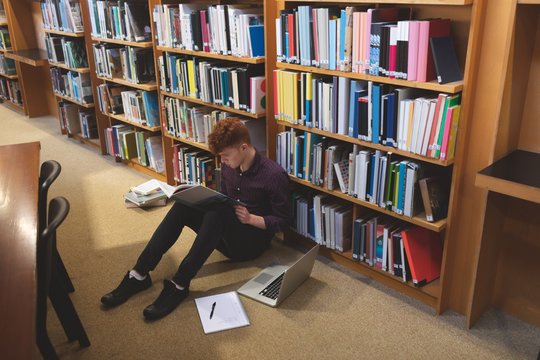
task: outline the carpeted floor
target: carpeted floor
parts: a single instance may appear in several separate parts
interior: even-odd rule
[[[76,288],[72,298],[92,343],[89,348],[80,349],[76,343],[68,343],[53,311],[49,311],[49,334],[61,358],[72,359],[339,359],[365,358],[378,359],[400,358],[425,359],[536,359],[540,345],[540,329],[494,310],[489,311],[472,330],[466,330],[463,316],[450,312],[437,317],[432,309],[361,275],[347,270],[322,258],[317,259],[311,278],[276,309],[242,298],[244,306],[251,322],[251,326],[204,336],[193,299],[197,297],[234,290],[264,267],[272,263],[288,264],[301,255],[299,251],[277,242],[259,259],[245,263],[232,263],[217,252],[213,254],[193,282],[189,298],[167,317],[159,321],[148,323],[143,320],[142,311],[161,291],[163,279],[173,274],[195,236],[187,229],[152,274],[154,285],[116,309],[105,310],[100,307],[100,296],[115,287],[135,260],[168,208],[164,207],[150,210],[126,209],[121,195],[131,187],[145,181],[148,177],[114,161],[111,157],[99,155],[96,150],[60,135],[58,120],[51,117],[28,119],[0,105],[0,144],[41,141],[41,161],[54,159],[62,163],[62,174],[49,190],[50,197],[64,195],[71,202],[71,212],[58,233],[59,249]]]

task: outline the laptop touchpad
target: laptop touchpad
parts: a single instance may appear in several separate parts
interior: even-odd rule
[[[267,273],[262,273],[253,280],[258,283],[263,284],[267,283],[269,280],[273,278],[273,276]]]

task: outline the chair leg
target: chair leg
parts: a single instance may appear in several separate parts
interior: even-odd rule
[[[56,264],[56,268],[58,275],[61,279],[61,280],[65,287],[68,292],[71,293],[75,291],[74,287],[66,268],[58,251],[56,247],[55,246],[53,257],[54,255],[54,261]]]
[[[58,356],[53,346],[45,329],[44,331],[38,331],[36,342],[41,354],[45,360],[54,360],[58,359]]]
[[[49,294],[50,299],[64,329],[69,341],[79,340],[78,341],[81,347],[86,347],[90,346],[90,342],[74,306],[68,294],[62,284],[60,283],[58,278],[53,277]]]

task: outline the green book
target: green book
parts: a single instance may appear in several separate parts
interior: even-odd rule
[[[437,140],[437,141],[432,152],[432,157],[439,159],[440,155],[440,150],[441,150],[444,133],[447,112],[448,108],[460,104],[461,98],[460,93],[452,96],[447,97],[443,110],[443,112]]]

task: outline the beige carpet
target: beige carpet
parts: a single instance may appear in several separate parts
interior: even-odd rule
[[[160,293],[162,280],[173,273],[192,242],[194,234],[186,229],[179,240],[152,274],[154,286],[116,309],[102,310],[99,300],[101,295],[113,289],[135,260],[168,208],[159,208],[148,211],[124,208],[122,195],[129,187],[145,181],[148,177],[60,134],[58,120],[50,117],[27,119],[0,105],[0,144],[41,141],[41,160],[55,159],[62,164],[62,173],[50,190],[50,196],[65,195],[71,203],[71,212],[59,231],[59,248],[76,288],[72,298],[92,343],[89,348],[80,349],[77,343],[68,343],[53,311],[49,311],[49,333],[61,358],[92,359],[332,359],[370,358],[377,359],[400,358],[423,359],[536,359],[540,344],[540,329],[493,310],[487,313],[472,330],[466,330],[463,316],[449,312],[437,317],[432,309],[358,274],[319,258],[310,279],[276,309],[242,298],[252,326],[209,335],[203,334],[193,298],[234,290],[262,268],[273,262],[288,264],[301,254],[297,250],[275,242],[270,251],[257,260],[241,264],[229,262],[215,251],[192,284],[190,297],[165,319],[151,323],[143,321],[142,310]]]

